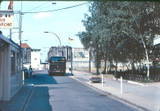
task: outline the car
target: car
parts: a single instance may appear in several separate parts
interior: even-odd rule
[[[102,81],[100,76],[96,75],[92,75],[94,76],[91,76],[90,81],[93,83],[101,83],[101,81]]]

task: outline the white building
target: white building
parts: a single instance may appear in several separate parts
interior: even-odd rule
[[[1,34],[0,36],[0,101],[7,101],[11,99],[18,91],[22,86],[23,85],[22,74],[22,64],[21,53],[19,45],[15,44],[13,41],[9,40],[3,36]]]
[[[52,46],[49,51],[48,54],[48,59],[52,56],[64,56],[65,57],[67,61],[71,61],[71,59],[72,47],[68,46],[64,46],[60,47]]]
[[[32,50],[30,46],[26,43],[21,43],[21,47],[23,52],[23,67],[25,67],[29,69],[29,68],[31,64],[31,50]]]
[[[83,48],[72,48],[73,60],[73,69],[86,68],[90,67],[89,66],[89,51]],[[94,63],[90,63],[92,64]],[[92,66],[94,65],[90,65]]]
[[[83,48],[74,48],[72,49],[73,57],[73,61],[89,61],[89,51]]]
[[[33,69],[34,70],[40,70],[41,69],[40,58],[40,49],[32,49],[31,56],[31,66]]]

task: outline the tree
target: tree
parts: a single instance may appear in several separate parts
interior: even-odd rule
[[[86,31],[85,32],[86,34],[81,34],[81,36],[79,36],[81,39],[82,42],[83,42],[83,44],[86,44],[85,46],[90,47],[90,46],[87,46],[88,41],[93,41],[95,43],[95,46],[92,47],[97,51],[98,54],[100,54],[101,58],[100,59],[103,59],[105,61],[104,73],[106,71],[106,61],[109,61],[110,62],[110,64],[113,63],[113,62],[116,63],[117,66],[118,62],[121,62],[121,63],[130,62],[134,71],[134,64],[137,63],[144,61],[145,58],[149,62],[150,58],[154,56],[154,54],[152,50],[155,48],[153,47],[153,38],[154,38],[155,34],[159,34],[160,25],[160,12],[158,10],[160,9],[160,5],[159,2],[129,2],[129,1],[119,2],[117,1],[98,2],[98,1],[92,2],[89,8],[90,15],[85,16],[87,18],[83,22],[85,27],[86,27]],[[149,77],[149,65],[148,66],[147,76]],[[99,45],[101,47],[101,49],[96,50]],[[87,40],[87,42],[85,43],[83,39]],[[85,37],[82,39],[82,36]],[[87,37],[86,35],[88,35]]]

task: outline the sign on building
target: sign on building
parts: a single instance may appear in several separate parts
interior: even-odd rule
[[[0,11],[0,29],[9,29],[13,27],[13,18],[14,14],[13,11],[6,10],[8,11]]]

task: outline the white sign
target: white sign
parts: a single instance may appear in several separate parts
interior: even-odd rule
[[[5,11],[0,11],[0,29],[9,29],[13,27],[13,14],[14,16],[13,11],[7,11],[9,10]]]

